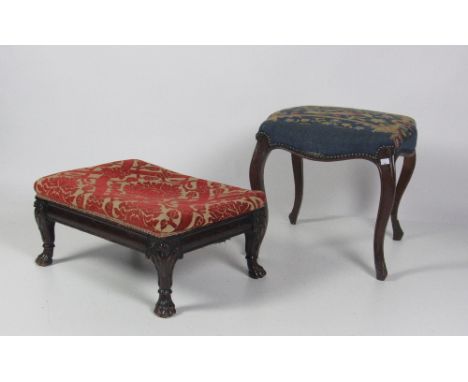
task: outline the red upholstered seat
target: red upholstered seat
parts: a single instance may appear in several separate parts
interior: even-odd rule
[[[260,191],[253,191],[180,174],[140,160],[131,159],[63,172],[41,178],[35,182],[34,187],[38,197],[88,213],[93,214],[159,237],[171,236],[250,212],[265,206],[265,194]]]

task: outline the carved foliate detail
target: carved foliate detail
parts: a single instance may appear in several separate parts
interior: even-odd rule
[[[178,258],[182,256],[182,247],[179,240],[162,240],[151,236],[148,240],[146,255],[154,264],[158,273],[159,297],[154,310],[155,314],[164,318],[174,315],[176,311],[175,306],[171,298],[172,290],[172,278],[174,266]]]
[[[53,250],[55,246],[54,243],[55,239],[54,228],[55,222],[50,219],[47,214],[48,205],[44,200],[36,199],[34,204],[35,210],[35,217],[38,227],[40,231],[43,243],[43,251],[36,259],[36,263],[41,266],[46,266],[52,263]]]
[[[37,198],[34,202],[35,212],[37,214],[46,213],[47,208],[47,204],[45,201],[38,199]]]
[[[152,260],[152,258],[157,257],[162,259],[166,259],[174,255],[177,257],[181,257],[181,245],[179,241],[175,240],[169,241],[156,238],[149,238],[146,253],[146,257]]]
[[[266,231],[267,226],[267,222],[266,209],[260,209],[262,210],[257,210],[252,216],[252,230],[255,234],[259,234],[262,232]]]
[[[149,240],[146,252],[146,257],[148,258],[152,258],[150,257],[157,254],[160,256],[164,257],[169,256],[170,252],[170,248],[169,246],[165,241],[156,239],[157,238],[151,238],[153,239],[149,239]]]

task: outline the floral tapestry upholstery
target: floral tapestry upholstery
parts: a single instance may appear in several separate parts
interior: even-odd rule
[[[412,153],[415,149],[417,137],[416,123],[412,118],[405,116],[380,112],[347,108],[312,106],[304,106],[285,109],[272,114],[260,127],[259,133],[267,136],[271,145],[283,147],[313,157],[327,159],[353,157],[375,157],[380,147],[393,147],[396,153]]]
[[[265,206],[265,194],[260,191],[253,191],[180,174],[140,160],[131,159],[58,173],[41,178],[35,182],[34,187],[38,197],[111,220],[117,223],[160,237],[164,237],[178,234],[253,211]]]

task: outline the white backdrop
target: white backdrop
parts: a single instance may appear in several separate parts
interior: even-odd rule
[[[401,217],[419,220],[443,220],[447,222],[467,222],[468,178],[464,167],[468,160],[468,152],[464,147],[467,139],[468,47],[348,47],[4,47],[0,49],[0,151],[3,193],[7,187],[6,199],[23,197],[28,202],[33,198],[32,183],[37,177],[61,170],[126,158],[140,158],[181,172],[248,187],[248,166],[255,142],[254,135],[263,119],[270,113],[284,107],[309,104],[357,107],[406,114],[417,119],[419,133],[417,170],[401,207]],[[378,194],[378,175],[373,166],[363,161],[349,161],[336,164],[306,163],[303,216],[318,216],[339,214],[364,214],[374,217]],[[272,209],[290,209],[292,201],[292,177],[289,158],[286,153],[275,151],[267,164],[266,175]]]
[[[41,245],[32,215],[33,183],[38,177],[58,171],[121,159],[138,158],[187,174],[241,186],[248,187],[248,167],[255,144],[255,134],[260,124],[270,113],[282,108],[309,104],[352,107],[406,114],[416,119],[419,133],[417,167],[400,207],[400,218],[404,230],[410,222],[425,235],[437,234],[438,228],[428,228],[432,222],[463,233],[468,222],[468,178],[465,166],[468,162],[467,138],[468,47],[278,47],[0,47],[0,157],[2,212],[0,219],[0,239],[5,247],[1,256],[10,256],[14,251],[33,258]],[[305,193],[299,221],[356,216],[368,219],[370,228],[376,213],[379,191],[378,172],[369,161],[352,160],[333,163],[305,161]],[[267,161],[266,184],[270,207],[270,231],[282,229],[293,203],[293,180],[289,154],[276,149]],[[366,238],[364,258],[372,265],[371,249],[372,229],[363,233]],[[428,251],[415,242],[413,252]],[[451,243],[446,239],[439,248],[449,248]],[[466,239],[459,235],[459,244],[466,245]],[[303,244],[312,246],[314,241],[305,239]],[[11,264],[11,276],[19,271]]]

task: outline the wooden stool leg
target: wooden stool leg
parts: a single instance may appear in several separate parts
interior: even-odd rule
[[[303,195],[303,158],[295,154],[291,154],[295,186],[295,197],[293,209],[289,215],[289,219],[291,224],[296,224],[299,211],[301,206]]]
[[[399,222],[398,217],[398,210],[401,199],[404,192],[411,179],[413,173],[415,168],[416,162],[416,153],[411,154],[413,155],[405,156],[401,172],[396,189],[395,199],[391,216],[392,225],[393,229],[393,240],[401,240],[404,233]]]
[[[251,161],[249,174],[251,186],[252,190],[258,190],[265,191],[264,180],[264,169],[266,160],[271,150],[269,146],[268,139],[263,135],[259,135],[257,139],[257,144],[255,148],[253,156]]]
[[[250,277],[255,279],[262,278],[266,275],[266,271],[264,269],[257,261],[260,247],[267,228],[267,220],[268,220],[266,208],[255,212],[252,217],[252,230],[244,234],[246,239],[245,244],[246,259]]]
[[[374,257],[376,272],[376,278],[379,280],[384,280],[387,275],[387,271],[384,256],[384,241],[385,231],[390,215],[393,206],[395,194],[395,179],[394,158],[393,157],[382,159],[377,165],[379,170],[381,182],[381,193],[377,218],[375,226],[374,241]]]
[[[172,288],[173,269],[177,260],[180,256],[180,246],[176,245],[172,245],[164,242],[156,242],[150,242],[147,250],[146,255],[154,264],[158,273],[159,297],[154,310],[156,315],[163,318],[168,318],[176,313],[176,309],[171,297],[172,291],[171,286]]]
[[[42,238],[43,244],[43,252],[36,258],[35,262],[40,266],[47,266],[52,264],[53,250],[54,250],[55,232],[54,233],[55,222],[49,219],[46,212],[47,207],[46,203],[41,200],[36,200],[34,204],[35,208],[35,218]]]

